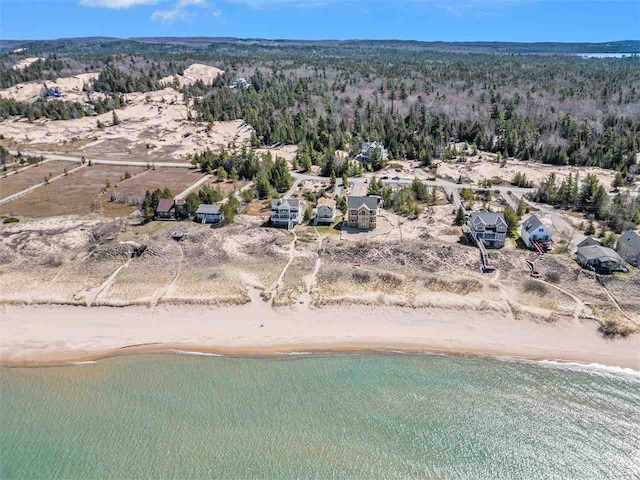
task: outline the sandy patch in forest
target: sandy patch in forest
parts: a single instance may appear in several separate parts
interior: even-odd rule
[[[44,58],[40,57],[30,57],[23,59],[18,62],[11,67],[15,70],[25,69],[23,68],[25,68],[39,60],[44,60]]]
[[[174,75],[163,77],[160,81],[166,84],[173,84],[176,79],[178,80],[180,85],[190,85],[195,83],[200,80],[206,85],[210,85],[218,76],[223,74],[225,71],[212,66],[201,64],[193,64],[183,71],[183,75]]]
[[[0,97],[7,98],[13,98],[17,101],[21,102],[32,103],[38,100],[42,91],[46,87],[57,87],[63,90],[64,96],[56,99],[60,100],[81,103],[88,101],[90,98],[86,92],[83,92],[83,87],[89,84],[100,75],[97,71],[92,73],[85,73],[70,77],[59,78],[55,81],[42,81],[22,83],[0,91]],[[92,93],[91,97],[95,99],[105,96],[101,93]]]
[[[241,120],[225,122],[215,122],[209,131],[205,125],[188,120],[188,111],[181,94],[172,88],[145,93],[126,94],[127,106],[115,112],[121,123],[113,126],[113,112],[108,112],[99,116],[57,121],[43,119],[30,123],[25,119],[1,121],[0,128],[6,137],[11,137],[21,145],[36,145],[43,150],[49,145],[69,145],[70,153],[77,152],[91,157],[124,160],[141,160],[156,161],[181,159],[190,154],[204,150],[226,147],[229,143],[248,144],[253,129]],[[106,127],[97,129],[98,120]],[[79,143],[79,147],[74,147],[74,143]]]
[[[549,165],[530,161],[522,161],[510,158],[504,167],[500,166],[494,154],[481,151],[478,155],[468,156],[466,162],[454,163],[439,162],[436,169],[438,177],[448,177],[455,181],[461,176],[465,182],[477,183],[486,179],[494,179],[509,184],[516,173],[526,174],[527,179],[533,182],[535,188],[552,173],[556,173],[558,186],[569,174],[579,174],[581,179],[590,174],[596,175],[606,188],[610,188],[615,176],[615,171],[603,169],[598,167]]]
[[[256,149],[256,153],[265,153],[270,152],[274,160],[276,157],[280,157],[289,162],[292,162],[295,157],[296,157],[298,148],[297,145],[283,145],[283,146],[272,148],[260,148]]]

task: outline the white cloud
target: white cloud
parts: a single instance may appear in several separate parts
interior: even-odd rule
[[[221,12],[206,0],[179,0],[170,8],[158,10],[153,13],[151,17],[152,20],[168,23],[172,23],[179,20],[182,21],[188,21],[193,15],[193,8],[195,7],[207,10],[211,15],[220,16]]]
[[[126,9],[134,6],[145,5],[153,5],[158,3],[158,0],[80,0],[79,4],[83,6],[96,7],[101,7],[115,9]]]

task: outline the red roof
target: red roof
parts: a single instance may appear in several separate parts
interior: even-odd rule
[[[156,211],[157,212],[167,213],[169,212],[173,209],[174,205],[174,201],[171,199],[160,199],[157,206]]]

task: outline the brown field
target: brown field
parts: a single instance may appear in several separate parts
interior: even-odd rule
[[[131,205],[141,203],[144,197],[146,191],[152,191],[161,188],[168,187],[174,195],[177,195],[188,187],[202,178],[204,174],[194,169],[178,168],[158,168],[158,169],[145,171],[110,188],[103,196],[108,202],[111,198],[113,193],[117,202]]]
[[[231,192],[235,190],[239,190],[248,183],[246,180],[228,180],[224,182],[218,180],[217,176],[213,176],[206,182],[197,190],[194,192],[196,193],[205,185],[207,185],[213,189],[219,188],[223,196],[223,197],[227,197]]]
[[[107,180],[112,185],[116,185],[127,171],[132,175],[140,173],[143,169],[134,167],[123,167],[107,165],[95,165],[83,168],[68,176],[33,191],[7,204],[0,206],[0,215],[6,215],[40,217],[81,214],[85,214],[93,212],[103,213],[104,199],[101,194],[105,191]]]
[[[45,177],[54,177],[63,173],[65,169],[70,170],[80,165],[73,162],[57,161],[53,160],[27,169],[18,173],[10,175],[0,178],[0,198],[7,197],[44,181]]]

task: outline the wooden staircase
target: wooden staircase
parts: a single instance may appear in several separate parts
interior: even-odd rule
[[[527,263],[529,267],[531,277],[535,278],[539,278],[540,274],[536,264],[539,259],[544,255],[545,251],[543,247],[537,242],[533,241],[532,244],[534,248],[534,251],[530,253],[527,259]]]

